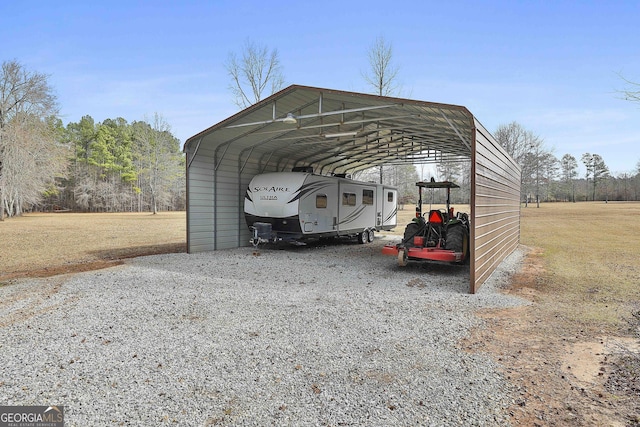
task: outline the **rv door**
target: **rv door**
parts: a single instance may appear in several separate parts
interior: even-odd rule
[[[382,229],[389,229],[394,228],[397,224],[397,189],[389,187],[384,187],[380,198],[382,199]]]

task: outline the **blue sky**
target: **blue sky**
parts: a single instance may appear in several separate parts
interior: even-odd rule
[[[302,1],[298,2],[232,1],[63,1],[0,2],[0,61],[16,60],[29,70],[47,73],[58,98],[63,123],[76,122],[84,115],[90,115],[97,121],[121,116],[130,122],[161,113],[181,142],[238,111],[228,88],[230,81],[224,66],[230,52],[240,53],[247,39],[278,50],[287,85],[296,84],[370,93],[361,73],[368,69],[367,51],[380,35],[393,45],[393,62],[399,67],[400,97],[466,106],[492,133],[500,125],[515,121],[540,137],[558,158],[567,153],[579,159],[584,152],[600,154],[614,174],[633,171],[640,160],[640,104],[623,100],[620,91],[630,88],[621,77],[640,83],[640,1],[451,1]]]

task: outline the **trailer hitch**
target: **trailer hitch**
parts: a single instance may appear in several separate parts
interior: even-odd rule
[[[252,237],[249,242],[256,248],[262,243],[268,243],[273,240],[275,241],[272,230],[272,223],[255,222],[252,226],[249,227],[252,233]]]

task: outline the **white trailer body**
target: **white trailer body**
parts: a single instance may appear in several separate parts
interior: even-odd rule
[[[244,206],[245,218],[248,226],[255,229],[257,224],[263,227],[269,223],[269,240],[303,240],[311,238],[346,236],[372,241],[374,230],[388,230],[394,228],[397,222],[397,189],[379,184],[362,182],[340,177],[315,175],[307,172],[280,172],[257,175],[251,181],[245,195]],[[266,236],[260,236],[266,241]]]

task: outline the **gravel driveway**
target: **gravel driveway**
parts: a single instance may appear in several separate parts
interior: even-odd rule
[[[197,254],[173,254],[136,258],[119,267],[73,275],[18,281],[0,288],[0,405],[65,405],[65,426],[246,425],[306,426],[509,425],[505,408],[511,401],[509,385],[488,356],[461,351],[456,344],[482,323],[473,313],[479,309],[517,306],[526,302],[498,293],[508,274],[520,266],[521,252],[513,253],[477,295],[468,295],[469,268],[412,264],[400,270],[394,258],[381,256],[382,238],[369,245],[350,244],[262,250],[257,257],[251,247]]]

